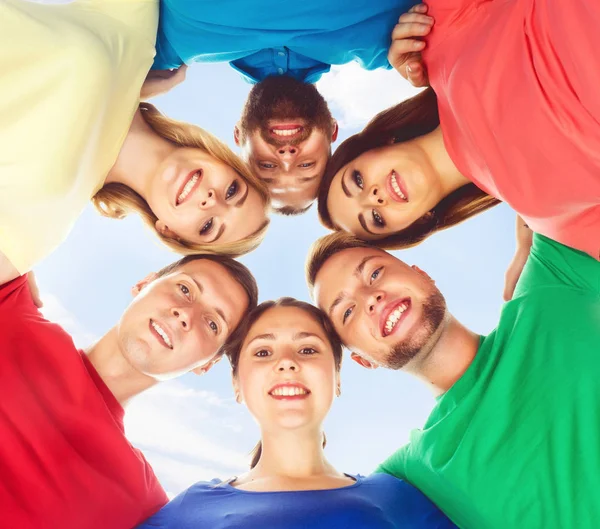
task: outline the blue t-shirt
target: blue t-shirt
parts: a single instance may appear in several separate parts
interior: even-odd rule
[[[400,15],[416,4],[418,0],[345,0],[341,1],[305,0],[290,2],[274,0],[161,0],[159,27],[157,39],[157,54],[153,68],[158,69],[173,68],[193,62],[228,62],[251,82],[258,82],[271,75],[288,75],[305,82],[314,83],[333,65],[356,61],[365,69],[390,68],[387,55],[391,40],[391,33]]]
[[[137,529],[163,528],[192,529],[367,529],[443,529],[456,527],[436,506],[417,489],[407,483],[387,474],[376,474],[368,477],[353,476],[357,483],[344,488],[314,491],[251,492],[238,489],[218,480],[197,483],[178,496]]]

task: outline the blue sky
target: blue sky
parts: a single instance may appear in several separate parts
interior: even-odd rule
[[[222,361],[203,378],[191,374],[163,384],[138,397],[127,407],[126,428],[130,441],[143,450],[167,491],[174,495],[196,481],[217,477],[224,479],[245,471],[249,453],[258,439],[258,430],[245,408],[233,401],[228,362]],[[64,244],[36,269],[48,319],[60,322],[72,334],[78,346],[85,347],[114,326],[130,299],[130,289],[138,279],[178,258],[160,246],[136,217],[119,221],[101,218],[89,206]],[[362,370],[346,357],[342,371],[342,395],[334,404],[325,427],[328,440],[327,456],[340,471],[366,474],[394,450],[407,441],[410,430],[423,424],[435,400],[419,382],[400,372]],[[418,265],[434,278],[455,317],[483,335],[494,329],[501,308],[504,273],[514,251],[514,214],[503,204],[410,250],[395,253],[408,263]],[[233,146],[232,131],[250,87],[226,64],[202,64],[189,68],[187,82],[154,102],[167,115],[201,125]],[[308,248],[315,239],[327,232],[319,225],[315,207],[301,217],[274,217],[265,242],[253,253],[241,259],[257,276],[261,301],[287,295],[309,300],[303,270]],[[341,126],[339,141],[360,130],[371,116],[414,92],[394,71],[366,72],[351,64],[327,73],[319,84]]]

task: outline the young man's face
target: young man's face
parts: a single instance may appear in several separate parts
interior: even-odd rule
[[[118,340],[122,353],[134,369],[146,375],[157,378],[170,378],[196,368],[207,368],[232,331],[236,328],[248,307],[249,299],[244,289],[222,265],[206,259],[200,259],[187,263],[168,275],[158,278],[150,276],[137,285],[141,289],[122,317],[118,325]]]
[[[288,206],[298,209],[308,207],[316,198],[319,184],[330,156],[331,144],[337,138],[337,124],[331,115],[325,101],[313,85],[306,84],[289,77],[269,77],[252,88],[240,120],[234,131],[235,141],[241,148],[254,173],[268,184],[275,209]]]
[[[353,248],[339,252],[327,260],[316,276],[314,293],[318,306],[329,315],[344,344],[362,358],[354,358],[364,366],[371,367],[379,365],[393,369],[401,369],[414,359],[427,353],[435,343],[441,331],[446,311],[445,300],[433,282],[426,274],[415,267],[410,267],[381,249]]]

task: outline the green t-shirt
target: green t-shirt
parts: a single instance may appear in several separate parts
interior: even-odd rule
[[[412,432],[410,442],[386,460],[378,469],[407,480],[426,494],[462,529],[598,529],[600,525],[600,261],[536,234],[529,258],[512,300],[504,305],[498,327],[488,337],[482,337],[477,355],[465,373],[438,401],[423,429]]]

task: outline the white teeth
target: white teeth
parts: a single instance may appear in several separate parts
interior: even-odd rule
[[[408,307],[408,303],[402,303],[389,315],[385,325],[385,330],[386,334],[390,334],[393,329],[403,313]]]
[[[200,175],[197,171],[188,181],[185,185],[180,195],[178,196],[177,201],[178,204],[182,202],[188,195],[198,180]]]
[[[294,386],[283,386],[275,389],[271,391],[271,395],[278,396],[293,396],[307,394],[306,390],[302,388]]]
[[[275,134],[279,136],[291,136],[296,134],[301,131],[301,128],[296,128],[294,129],[288,129],[284,130],[274,129],[271,131]]]
[[[397,181],[396,174],[397,173],[393,172],[391,178],[391,184],[393,189],[403,200],[407,200],[406,196],[403,194],[401,189]]]
[[[163,339],[169,348],[173,347],[171,342],[167,334],[156,322],[152,321],[151,320],[151,324],[154,329]]]

